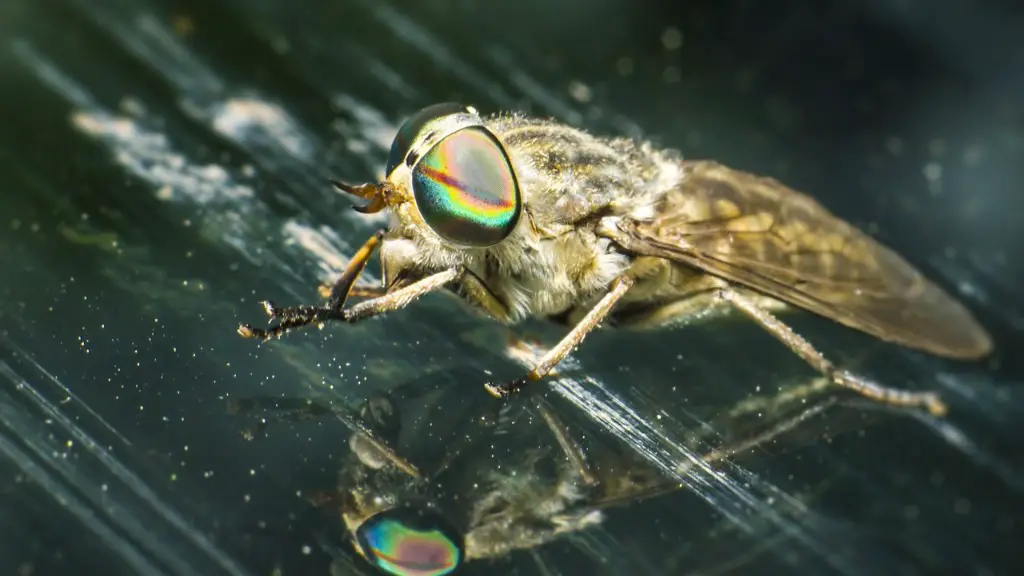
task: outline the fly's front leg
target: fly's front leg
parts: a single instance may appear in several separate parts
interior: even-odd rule
[[[874,400],[896,406],[925,408],[934,415],[943,416],[948,408],[934,392],[913,392],[887,387],[869,380],[845,370],[838,369],[806,340],[769,312],[758,306],[750,298],[731,288],[722,288],[719,292],[719,297],[733,306],[774,336],[810,365],[836,384]]]
[[[342,321],[353,323],[371,317],[403,308],[422,295],[435,291],[462,278],[465,273],[465,268],[459,267],[439,272],[426,277],[398,290],[392,291],[380,297],[361,302],[341,311]]]
[[[240,324],[237,331],[241,337],[265,340],[283,335],[291,330],[315,324],[321,324],[329,320],[341,319],[343,307],[358,277],[362,272],[384,235],[384,231],[378,231],[366,241],[356,253],[329,291],[326,306],[302,306],[279,308],[271,301],[262,302],[263,309],[270,318],[278,320],[278,324],[268,329],[256,328],[248,324]]]
[[[292,330],[312,325],[321,325],[329,321],[357,322],[370,317],[402,308],[423,294],[436,290],[460,278],[465,271],[461,268],[454,268],[433,274],[402,288],[346,308],[345,304],[352,291],[354,283],[383,237],[383,232],[378,232],[361,247],[332,288],[326,306],[302,306],[279,308],[269,301],[263,303],[264,310],[270,318],[278,320],[278,324],[268,329],[260,329],[247,324],[241,324],[237,332],[243,337],[264,340],[279,337]]]
[[[599,300],[597,304],[581,319],[559,343],[548,351],[525,377],[506,383],[498,385],[488,383],[484,386],[490,394],[497,398],[504,398],[526,386],[529,382],[539,380],[543,378],[577,346],[581,343],[587,334],[599,325],[615,305],[635,283],[633,276],[627,274],[617,277],[611,284],[609,292]]]

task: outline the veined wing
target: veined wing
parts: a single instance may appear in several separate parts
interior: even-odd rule
[[[680,261],[885,340],[945,357],[972,359],[987,355],[993,346],[988,334],[962,305],[924,277],[904,259],[863,232],[842,221],[817,202],[771,178],[761,177],[708,161],[686,161],[681,185],[665,195],[653,220],[619,222],[626,248],[639,253]]]

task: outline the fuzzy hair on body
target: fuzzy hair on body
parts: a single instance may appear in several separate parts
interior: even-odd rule
[[[480,280],[507,309],[507,314],[495,319],[511,325],[528,317],[554,317],[600,298],[612,280],[631,266],[631,257],[597,232],[601,218],[623,216],[636,222],[652,219],[663,193],[677,187],[683,175],[677,152],[656,150],[649,144],[626,139],[605,139],[550,121],[515,115],[501,115],[483,119],[485,125],[503,144],[519,182],[524,210],[513,232],[501,242],[485,248],[453,246],[438,237],[423,221],[415,207],[406,179],[397,171],[390,180],[400,201],[389,203],[394,217],[380,250],[386,284],[397,278],[416,278],[461,265]],[[648,298],[658,288],[638,285],[624,301]]]

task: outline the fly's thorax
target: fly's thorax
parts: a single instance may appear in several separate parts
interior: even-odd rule
[[[656,149],[648,143],[625,139],[600,138],[581,130],[550,121],[518,116],[498,116],[487,120],[487,125],[503,143],[516,169],[527,210],[541,236],[555,236],[565,233],[567,227],[577,227],[605,215],[630,213],[636,205],[650,203],[657,194],[674,186],[681,176],[677,153]]]

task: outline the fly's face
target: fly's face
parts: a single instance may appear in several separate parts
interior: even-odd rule
[[[504,145],[484,123],[474,109],[456,104],[439,104],[426,108],[409,118],[399,130],[388,156],[385,182],[370,186],[359,195],[370,198],[370,204],[361,210],[369,213],[387,207],[394,215],[393,225],[380,246],[386,288],[429,273],[461,265],[472,268],[475,261],[516,234],[524,204],[516,170]],[[350,192],[360,187],[340,186]]]

